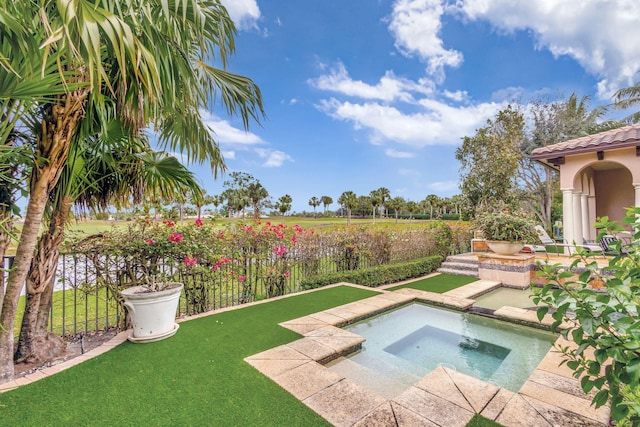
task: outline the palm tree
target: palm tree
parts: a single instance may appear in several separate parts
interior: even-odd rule
[[[388,216],[387,207],[386,201],[390,199],[391,197],[390,191],[387,187],[382,187],[377,190],[376,189],[379,198],[380,204],[385,212],[385,216]]]
[[[333,199],[329,196],[328,196],[324,195],[326,196],[321,196],[320,200],[321,200],[324,209],[323,212],[326,216],[327,207],[333,203]]]
[[[355,209],[358,205],[358,199],[355,193],[351,191],[344,191],[338,199],[338,203],[340,203],[347,211],[347,225],[351,225],[351,213],[352,209]]]
[[[261,202],[269,197],[268,191],[263,187],[261,183],[256,180],[256,181],[248,184],[247,189],[247,194],[250,200],[253,207],[254,217],[256,219],[260,218],[260,206]]]
[[[316,217],[316,209],[321,203],[320,199],[316,198],[318,197],[312,196],[308,203],[308,204],[313,207],[314,213],[314,217]]]
[[[3,52],[0,69],[0,82],[6,75],[32,68],[21,76],[38,85],[41,80],[56,80],[65,89],[56,94],[39,93],[32,96],[48,96],[49,102],[28,106],[28,114],[39,107],[42,111],[39,130],[35,137],[35,151],[38,155],[37,166],[31,169],[30,191],[25,220],[12,271],[9,275],[0,318],[0,327],[12,332],[21,288],[27,277],[50,192],[58,182],[75,138],[89,136],[79,134],[84,117],[98,118],[105,128],[111,107],[138,132],[148,125],[155,126],[160,147],[184,152],[188,160],[209,161],[215,175],[225,169],[219,148],[200,115],[200,108],[205,109],[220,97],[229,114],[240,114],[246,127],[251,119],[259,120],[263,113],[259,89],[251,80],[225,71],[227,56],[234,51],[234,25],[220,0],[187,0],[168,7],[165,1],[131,0],[84,2],[62,2],[53,8],[48,1],[10,2],[0,0],[0,43]],[[13,378],[13,333],[1,333],[0,338],[0,384]],[[207,65],[214,57],[223,68]],[[2,94],[1,102],[9,98]]]
[[[440,199],[437,195],[433,194],[428,194],[430,195],[426,196],[425,200],[428,204],[430,209],[430,215],[429,219],[433,219],[433,209],[438,206]]]
[[[632,86],[620,89],[614,94],[614,108],[625,110],[640,105],[640,80]],[[640,111],[637,111],[622,119],[629,123],[640,123]]]
[[[48,231],[40,236],[34,258],[31,264],[27,280],[26,305],[15,357],[16,361],[45,361],[54,357],[61,339],[47,330],[51,302],[60,247],[72,204],[84,209],[106,208],[111,202],[119,205],[138,204],[146,197],[156,199],[169,198],[174,194],[192,193],[201,198],[200,189],[192,173],[179,163],[175,157],[151,151],[148,141],[135,135],[124,135],[117,131],[110,132],[111,136],[101,135],[97,138],[74,142],[71,147],[70,155],[52,194],[52,201],[48,218]],[[111,131],[117,123],[115,119],[110,125]],[[115,132],[115,140],[110,140]]]
[[[381,194],[380,190],[372,190],[369,195],[370,201],[371,206],[372,204],[372,210],[373,220],[375,224],[375,215],[377,208],[381,203],[383,198]]]
[[[286,213],[290,210],[291,210],[292,200],[291,196],[287,194],[283,195],[285,196],[281,196],[276,204],[276,209],[281,213],[282,217],[282,222],[284,225],[284,217]]]
[[[395,221],[397,224],[398,220],[398,217],[399,213],[405,206],[405,200],[401,197],[396,197],[388,201],[388,208],[393,209],[395,213]]]

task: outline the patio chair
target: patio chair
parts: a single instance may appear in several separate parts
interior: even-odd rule
[[[611,235],[604,235],[600,240],[599,244],[604,254],[609,255],[626,255],[629,253],[625,246],[623,240],[615,236]],[[613,244],[619,242],[617,245]]]
[[[541,242],[545,247],[545,253],[546,251],[546,247],[552,246],[556,249],[556,253],[560,253],[557,249],[562,248],[564,253],[564,248],[571,248],[575,249],[578,247],[585,249],[590,252],[605,254],[600,245],[587,243],[583,241],[583,244],[571,244],[565,240],[563,243],[558,242],[550,237],[544,228],[540,225],[536,225],[535,229]]]

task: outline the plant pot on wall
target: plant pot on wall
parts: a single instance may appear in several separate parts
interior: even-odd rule
[[[150,291],[146,286],[136,286],[124,289],[121,293],[132,323],[133,331],[128,340],[135,343],[144,343],[158,341],[170,337],[177,332],[179,325],[175,322],[176,312],[183,284],[179,283],[167,283],[158,291]]]
[[[501,255],[514,255],[520,252],[524,248],[524,243],[518,242],[503,241],[487,240],[486,242],[489,248],[495,253]]]

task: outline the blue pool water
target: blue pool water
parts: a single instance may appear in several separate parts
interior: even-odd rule
[[[436,308],[422,304],[414,303],[344,328],[366,338],[361,351],[346,358],[341,358],[329,364],[328,368],[364,385],[376,385],[383,396],[392,397],[396,392],[404,389],[440,365],[444,366],[512,391],[517,392],[555,342],[557,335],[544,331],[471,314]]]

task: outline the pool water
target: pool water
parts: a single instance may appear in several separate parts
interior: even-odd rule
[[[392,398],[440,365],[450,368],[495,385],[517,392],[552,346],[558,336],[549,332],[471,314],[437,308],[418,303],[414,303],[344,328],[366,338],[361,351],[330,363],[327,367],[351,380],[377,392],[383,397]]]
[[[530,297],[532,293],[530,289],[517,289],[501,287],[476,298],[473,306],[496,310],[504,306],[510,306],[520,308],[528,308],[536,306]]]

